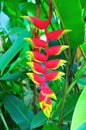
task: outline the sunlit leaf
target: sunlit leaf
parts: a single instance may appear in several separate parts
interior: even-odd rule
[[[72,130],[76,130],[80,125],[86,121],[86,102],[85,104],[86,100],[86,87],[85,87],[81,94],[75,107],[75,108],[72,120],[71,129]]]

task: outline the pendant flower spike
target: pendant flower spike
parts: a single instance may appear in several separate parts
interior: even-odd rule
[[[55,40],[59,39],[62,35],[71,30],[59,30],[51,32],[46,32],[47,28],[50,23],[52,15],[52,4],[51,0],[49,0],[49,16],[47,22],[46,20],[42,20],[37,17],[27,16],[23,16],[23,18],[27,18],[28,19],[39,29],[44,29],[45,31],[45,35],[47,40],[46,41],[39,39],[41,38],[35,35],[34,38],[23,38],[26,40],[31,42],[32,47],[32,51],[28,51],[27,53],[29,57],[30,55],[30,61],[27,62],[27,63],[31,68],[33,72],[31,73],[28,72],[27,74],[30,78],[36,85],[37,88],[40,88],[39,99],[40,108],[42,109],[46,117],[47,116],[49,119],[52,111],[52,103],[51,99],[57,100],[55,93],[50,89],[48,85],[48,81],[59,80],[64,76],[64,73],[60,71],[55,70],[59,68],[59,67],[63,67],[67,61],[63,59],[56,59],[48,60],[49,56],[55,56],[60,54],[64,49],[68,48],[68,46],[66,45],[60,45],[49,47],[48,46],[49,40]],[[45,51],[45,54],[40,51],[42,49],[46,50]]]

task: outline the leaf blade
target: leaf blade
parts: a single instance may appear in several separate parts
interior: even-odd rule
[[[85,104],[86,100],[86,87],[85,87],[80,96],[77,102],[74,112],[72,119],[71,130],[76,130],[82,123],[86,121],[86,113],[85,115],[86,111],[86,102]]]
[[[10,115],[11,117],[19,127],[23,130],[29,129],[28,130],[30,129],[30,125],[31,121],[34,116],[33,112],[29,109],[28,109],[24,103],[17,97],[13,95],[6,95],[4,98],[4,103],[5,107]]]
[[[24,40],[23,40],[28,34],[27,30],[26,32],[23,32],[18,38],[12,46],[0,57],[0,71],[1,69],[2,73],[8,64],[13,58],[20,50],[23,46],[24,44]],[[29,33],[29,35],[30,35],[30,34]]]

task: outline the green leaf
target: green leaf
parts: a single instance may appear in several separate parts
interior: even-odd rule
[[[22,31],[22,33],[26,31],[26,29],[21,27],[14,27],[10,29],[9,33],[10,35],[13,34],[21,34]]]
[[[82,85],[83,85],[83,88],[86,84],[86,78],[82,77],[84,78],[80,78],[78,81],[79,84]]]
[[[13,74],[7,73],[2,77],[1,76],[0,80],[12,80],[16,81],[17,80],[21,77],[21,79],[26,77],[26,72],[18,72],[14,73],[11,73]]]
[[[86,0],[80,0],[82,7],[83,9],[86,5]]]
[[[86,130],[86,122],[84,122],[84,123],[80,125],[80,127],[76,130]]]
[[[35,128],[39,127],[45,124],[48,119],[43,113],[41,110],[37,115],[35,115],[31,123],[31,130]]]
[[[0,57],[0,69],[3,73],[3,71],[11,60],[12,60],[14,56],[18,53],[25,43],[24,38],[28,36],[28,33],[30,35],[27,31],[25,32],[23,32],[18,38],[12,46]]]
[[[68,93],[69,93],[75,85],[77,82],[81,77],[86,70],[85,65],[86,67],[86,61],[84,61],[82,65],[78,71],[77,71],[73,80],[69,87],[67,94]]]
[[[32,16],[36,16],[36,10],[38,6],[38,5],[31,2],[24,2],[19,4],[19,9],[20,7],[21,12],[25,14],[26,11],[26,14],[28,10],[28,15]],[[44,18],[45,17],[45,13],[41,5],[40,7],[40,11],[39,16],[40,18]],[[49,7],[45,8],[48,9],[48,8]],[[42,3],[43,5],[43,2]]]
[[[69,122],[70,121],[71,121],[74,109],[77,101],[80,94],[81,93],[74,93],[73,95],[67,98],[64,109],[64,115],[63,116],[64,120]]]
[[[6,95],[4,98],[4,103],[5,107],[10,115],[11,117],[14,121],[20,128],[22,130],[29,130],[30,129],[30,125],[32,118],[33,120],[34,115],[32,111],[27,107],[26,106],[19,98],[13,95]]]
[[[64,122],[67,122],[71,121],[74,109],[77,101],[80,94],[81,93],[74,93],[74,94],[69,97],[69,95],[65,103],[64,112],[63,118]],[[58,120],[60,111],[60,104],[58,108],[57,106],[57,110],[56,108],[55,112],[53,116],[53,120],[54,119]],[[62,97],[58,97],[60,101],[61,98]]]
[[[19,8],[20,8],[23,13],[24,11],[24,13],[28,11],[29,14],[27,15],[31,15],[31,14],[35,16],[36,16],[36,11],[37,5],[31,2],[24,2],[19,4]]]
[[[86,87],[85,87],[80,96],[76,105],[72,119],[71,130],[76,130],[82,123],[86,121]]]
[[[83,43],[84,39],[84,23],[82,17],[82,9],[80,4],[80,0],[53,0],[53,3],[57,11],[57,13],[58,13],[61,20],[62,24],[65,29],[69,29],[73,30],[69,33],[67,35],[70,47],[73,48],[75,48],[79,45]]]
[[[54,123],[50,124],[48,124],[44,126],[42,130],[60,130],[56,124]]]

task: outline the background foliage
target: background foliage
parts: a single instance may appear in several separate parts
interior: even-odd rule
[[[51,129],[58,130],[60,129],[65,130],[84,130],[86,126],[86,115],[85,111],[86,104],[85,106],[86,94],[86,37],[86,0],[70,0],[72,1],[66,0],[52,0],[53,6],[53,14],[51,23],[48,28],[48,32],[49,31],[66,28],[64,29],[71,29],[71,32],[64,36],[58,41],[50,41],[50,45],[53,44],[55,45],[60,44],[69,44],[69,50],[64,52],[56,58],[63,58],[68,61],[66,66],[63,71],[65,71],[66,75],[62,81],[63,82],[57,81],[52,82],[54,83],[49,83],[52,90],[56,93],[58,99],[55,103],[53,100],[53,110],[51,119],[47,119],[43,113],[40,109],[38,102],[38,96],[39,92],[35,89],[34,85],[31,80],[27,77],[26,72],[31,71],[27,64],[26,65],[27,59],[26,51],[31,49],[30,43],[24,40],[25,37],[32,37],[32,31],[34,27],[32,23],[29,21],[21,18],[21,16],[28,15],[32,16],[36,16],[36,10],[40,2],[40,12],[39,17],[42,19],[47,19],[48,13],[49,13],[48,0],[39,0],[39,2],[36,0],[14,0],[16,1],[8,0],[0,0],[0,128],[3,130],[44,130],[53,130]],[[43,37],[43,32],[39,30],[40,35]]]

